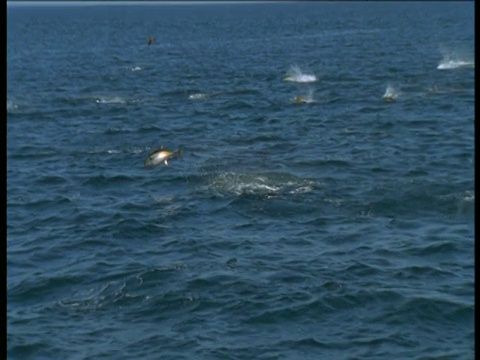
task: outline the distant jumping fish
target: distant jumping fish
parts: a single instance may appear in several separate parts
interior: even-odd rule
[[[182,150],[183,146],[179,146],[178,150],[177,151],[173,151],[166,149],[162,146],[162,147],[153,151],[145,161],[144,164],[146,166],[155,167],[159,165],[159,164],[163,162],[167,167],[168,165],[168,160],[175,156],[177,156],[181,157],[182,155]]]
[[[389,85],[386,90],[385,94],[383,95],[383,99],[388,102],[395,100],[398,97],[398,93],[394,88]]]
[[[294,98],[294,102],[298,104],[302,103],[306,103],[307,101],[305,97],[301,96],[298,96]]]

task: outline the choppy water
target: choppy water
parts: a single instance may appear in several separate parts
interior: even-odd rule
[[[7,354],[12,359],[474,359],[474,3],[337,3],[77,6],[7,6]],[[183,144],[183,156],[151,170],[143,166],[150,152],[162,145],[174,151]]]

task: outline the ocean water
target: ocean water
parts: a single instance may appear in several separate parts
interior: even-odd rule
[[[47,6],[7,4],[7,355],[9,359],[474,359],[474,2],[302,3],[83,5],[58,3]],[[183,153],[152,169],[143,164],[153,150],[162,146],[173,151],[183,144]]]

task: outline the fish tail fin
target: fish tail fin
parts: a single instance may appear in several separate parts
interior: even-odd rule
[[[151,160],[149,156],[146,160],[145,158],[144,165],[145,166],[150,166],[151,164]]]
[[[180,145],[177,151],[178,156],[181,158],[182,158],[183,152],[183,145]]]

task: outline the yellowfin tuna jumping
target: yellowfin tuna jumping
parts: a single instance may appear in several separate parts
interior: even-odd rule
[[[176,156],[181,157],[182,155],[182,150],[183,146],[179,146],[178,150],[177,151],[173,151],[166,149],[162,146],[162,147],[153,151],[145,161],[144,164],[145,166],[154,167],[158,166],[159,164],[163,162],[167,167],[168,165],[168,160]]]

